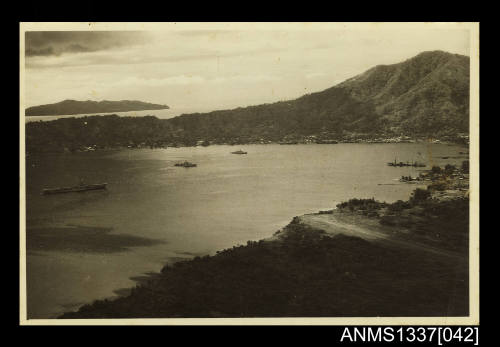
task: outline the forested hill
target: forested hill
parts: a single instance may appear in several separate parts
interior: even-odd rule
[[[373,104],[378,119],[387,126],[398,128],[403,132],[424,134],[437,132],[452,134],[456,132],[468,132],[469,120],[469,57],[440,51],[433,51],[419,54],[415,57],[398,64],[377,66],[364,73],[342,83],[336,87],[342,89],[356,100]]]
[[[109,116],[61,119],[49,122],[33,122],[26,125],[27,150],[49,150],[79,148],[83,146],[143,145],[156,146],[173,145],[193,145],[200,141],[213,144],[231,143],[236,144],[276,141],[303,141],[310,138],[346,140],[358,138],[385,138],[403,135],[414,137],[455,137],[460,133],[468,133],[469,117],[469,57],[437,51],[423,53],[398,64],[377,66],[336,86],[320,92],[306,95],[294,100],[207,113],[188,114],[165,120],[149,117],[137,118]]]
[[[169,109],[168,105],[162,105],[132,100],[110,101],[105,100],[100,102],[88,100],[89,101],[65,100],[58,103],[35,106],[27,108],[25,112],[26,116],[64,115],[91,113],[100,113],[121,112],[147,110]]]
[[[285,136],[298,136],[316,134],[324,132],[340,137],[348,133],[378,133],[433,136],[452,135],[461,132],[468,132],[469,116],[469,57],[439,51],[422,53],[408,60],[398,64],[377,66],[336,86],[320,92],[306,95],[295,100],[276,103],[201,114],[184,115],[170,120],[174,125],[202,137],[212,133],[220,136],[252,138],[257,137],[280,139]]]

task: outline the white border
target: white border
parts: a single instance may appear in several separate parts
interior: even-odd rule
[[[60,23],[20,23],[20,230],[20,325],[27,325],[479,325],[479,320],[479,23],[261,23],[102,23]],[[26,250],[25,223],[26,217],[25,194],[25,124],[24,111],[25,79],[24,35],[25,31],[64,31],[75,30],[79,31],[110,30],[114,31],[133,30],[147,31],[166,30],[295,30],[369,30],[375,27],[395,30],[406,28],[422,29],[423,26],[435,29],[441,28],[452,29],[469,29],[470,33],[470,176],[470,257],[469,269],[470,279],[470,315],[466,317],[403,317],[303,318],[225,318],[179,319],[175,318],[145,319],[27,319],[26,300]]]

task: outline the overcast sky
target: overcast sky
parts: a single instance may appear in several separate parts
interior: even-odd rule
[[[423,25],[419,30],[398,27],[390,28],[386,25],[360,30],[347,26],[324,30],[292,30],[276,27],[271,30],[249,28],[193,30],[186,26],[186,30],[140,31],[31,31],[25,34],[25,79],[26,107],[57,102],[65,99],[88,100],[138,100],[169,105],[173,109],[193,109],[205,111],[238,107],[289,99],[328,88],[379,64],[391,64],[401,62],[423,51],[442,50],[469,56],[469,31],[458,28],[427,28]]]

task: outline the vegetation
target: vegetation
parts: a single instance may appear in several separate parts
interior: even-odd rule
[[[48,122],[31,122],[26,124],[26,149],[28,153],[43,151],[74,151],[89,147],[98,148],[127,147],[136,147],[140,145],[152,147],[158,147],[175,144],[179,139],[172,125],[165,121],[152,116],[140,117],[120,117],[115,115],[95,116],[76,118],[63,118]]]
[[[439,182],[434,182],[429,185],[428,188],[429,190],[442,191],[446,190],[448,187],[448,186],[447,182],[443,181],[437,181]]]
[[[342,209],[347,208],[351,211],[358,210],[376,210],[381,208],[386,205],[377,202],[374,198],[368,199],[359,199],[355,198],[347,201],[348,202],[343,202],[339,204],[337,204],[337,208]]]
[[[361,213],[376,211],[383,214],[379,221],[383,224],[398,226],[405,225],[411,229],[408,237],[463,255],[463,262],[415,249],[404,249],[341,234],[333,237],[322,231],[303,224],[296,216],[284,230],[279,232],[280,239],[271,241],[248,241],[246,245],[220,251],[216,255],[200,257],[165,266],[159,276],[152,277],[148,282],[137,285],[128,296],[115,299],[100,300],[82,307],[76,312],[65,313],[61,318],[130,318],[165,317],[236,317],[409,316],[463,316],[468,314],[468,198],[445,201],[432,200],[426,190],[417,189],[408,202],[398,201],[392,204],[378,202],[373,199],[353,199],[339,204],[338,208]]]
[[[456,170],[456,167],[455,166],[450,164],[446,164],[445,168],[444,169],[445,174],[449,175],[453,174]]]
[[[426,187],[430,192],[435,191],[444,191],[449,189],[453,190],[465,188],[468,184],[468,176],[469,172],[468,161],[463,161],[461,166],[457,168],[455,165],[447,164],[443,169],[437,166],[433,166],[431,170],[427,172],[420,173],[419,180],[429,180],[432,182]]]
[[[432,198],[432,190],[444,190],[437,187],[441,182],[431,184],[428,189],[416,188],[408,201],[399,200],[390,204],[369,199],[354,199],[338,204],[337,208],[342,211],[347,209],[351,212],[359,213],[365,216],[378,218],[381,225],[397,227],[403,227],[410,231],[409,237],[413,237],[441,248],[464,253],[468,248],[469,204],[469,199],[465,197],[460,197],[443,201]]]
[[[466,264],[460,269],[443,259],[425,256],[416,251],[400,250],[365,241],[359,238],[340,235],[328,238],[322,231],[299,224],[290,224],[281,242],[251,241],[245,246],[238,246],[219,252],[214,256],[199,257],[164,267],[160,276],[136,287],[129,296],[111,300],[102,300],[84,306],[77,312],[63,314],[62,318],[184,317],[258,317],[367,316],[440,316],[466,315],[468,311]]]
[[[441,167],[437,166],[433,166],[431,169],[432,174],[440,174],[442,171]]]
[[[412,205],[409,202],[405,201],[399,200],[391,204],[388,204],[388,211],[391,212],[400,212],[404,210],[405,209],[411,208]]]
[[[378,202],[374,198],[368,199],[359,199],[355,198],[347,201],[336,205],[339,210],[348,209],[352,212],[354,211],[358,211],[365,215],[371,217],[379,216],[378,210],[382,208],[387,206],[387,204]]]
[[[424,189],[419,188],[415,189],[410,198],[410,203],[414,204],[412,205],[418,204],[425,201],[431,197],[431,193],[429,190],[425,189]]]
[[[103,119],[81,118],[52,121],[44,124],[30,123],[26,124],[27,148],[31,151],[75,150],[87,146],[154,146],[177,145],[192,146],[201,141],[206,144],[236,144],[285,141],[292,142],[314,137],[315,141],[387,138],[404,134],[415,137],[446,137],[453,141],[459,139],[458,133],[468,133],[468,107],[469,61],[467,57],[441,52],[426,52],[402,63],[386,66],[378,66],[362,74],[321,92],[304,95],[298,99],[242,108],[184,115],[166,120],[149,117],[131,119],[114,117],[97,117]],[[75,108],[75,113],[90,112]]]

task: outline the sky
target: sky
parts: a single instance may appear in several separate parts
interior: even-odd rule
[[[49,31],[26,31],[24,38],[25,57],[24,84],[26,107],[57,102],[67,99],[84,100],[136,100],[169,105],[171,109],[184,109],[202,111],[233,108],[292,99],[308,93],[324,90],[377,65],[399,63],[424,51],[437,50],[469,55],[469,30],[457,25],[432,26],[414,23],[411,27],[393,24],[356,26],[352,24],[340,25],[250,25],[205,25],[201,27],[186,23],[174,27],[168,26],[152,29],[119,31],[105,26],[75,31],[63,31],[56,26]]]

